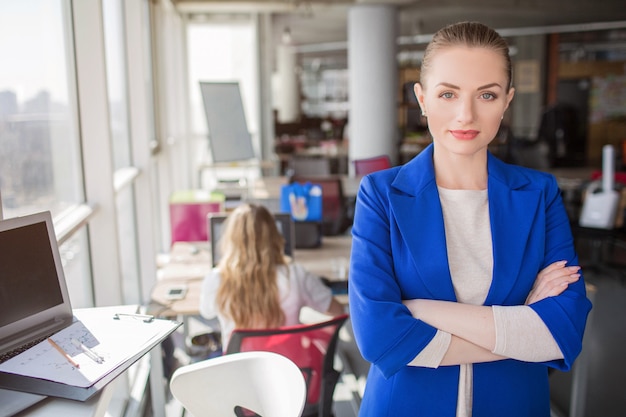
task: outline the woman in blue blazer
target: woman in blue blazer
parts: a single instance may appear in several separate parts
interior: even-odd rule
[[[580,351],[586,319],[591,307],[579,269],[568,219],[553,175],[503,163],[487,151],[515,91],[511,86],[511,65],[506,42],[494,31],[478,23],[463,22],[439,30],[425,51],[420,82],[415,88],[420,107],[427,118],[433,143],[407,164],[368,175],[362,180],[356,203],[349,285],[350,309],[357,345],[371,365],[360,412],[360,416],[515,417],[549,417],[548,366],[568,371]]]

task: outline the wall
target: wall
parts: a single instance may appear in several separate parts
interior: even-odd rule
[[[590,117],[587,144],[587,164],[594,166],[600,165],[602,157],[602,147],[606,144],[612,144],[621,150],[621,141],[626,140],[626,114],[620,117],[608,116],[598,116],[597,111],[595,116]],[[625,75],[626,62],[581,61],[583,62],[559,62],[558,77],[562,79],[575,79],[586,78],[591,79],[597,94],[602,81],[614,77],[621,81],[621,93],[616,92],[614,88],[616,84],[612,84],[612,91],[617,95],[621,94],[621,97],[626,97],[626,82]],[[610,98],[600,96],[596,100],[607,100]],[[594,115],[594,107],[592,103],[590,116]]]
[[[529,139],[536,139],[540,120],[544,108],[543,103],[545,76],[545,36],[541,35],[517,37],[510,42],[516,48],[516,54],[512,57],[513,63],[513,85],[516,90],[514,99],[510,109],[511,126],[515,137]]]

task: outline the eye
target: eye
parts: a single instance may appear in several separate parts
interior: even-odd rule
[[[440,97],[447,99],[450,99],[454,97],[454,94],[451,92],[444,92],[440,94]]]
[[[481,98],[485,100],[492,101],[490,100],[494,100],[498,97],[494,94],[489,92],[485,92],[480,95]]]

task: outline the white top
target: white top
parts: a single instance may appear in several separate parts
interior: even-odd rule
[[[285,316],[285,326],[300,324],[300,310],[306,306],[322,313],[328,312],[333,296],[329,287],[325,285],[317,275],[312,274],[296,263],[291,263],[278,268],[278,286],[281,299],[280,304]],[[216,296],[221,279],[219,270],[215,267],[203,280],[200,298],[200,314],[207,319],[218,317],[221,329],[223,349],[225,350],[234,327],[234,323],[219,312],[216,305]]]
[[[487,190],[452,190],[438,187],[443,213],[450,273],[458,302],[476,305],[483,305],[492,282],[493,255]],[[551,334],[539,316],[529,306],[516,306],[508,307],[492,306],[496,330],[496,346],[493,352],[503,356],[531,362],[540,362],[564,357]],[[434,338],[409,365],[415,366],[438,367],[449,346],[451,334],[438,330]],[[471,364],[460,365],[460,372],[457,417],[471,417],[472,401],[472,377],[473,369]]]

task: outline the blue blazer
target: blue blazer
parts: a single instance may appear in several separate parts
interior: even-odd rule
[[[459,366],[443,366],[436,369],[406,366],[434,337],[437,329],[413,317],[401,300],[418,298],[456,301],[448,265],[443,218],[433,167],[433,144],[405,165],[371,174],[362,179],[356,202],[349,282],[349,297],[351,318],[357,343],[364,358],[372,363],[359,415],[376,417],[421,416],[455,417],[458,390]],[[549,174],[505,163],[488,154],[488,190],[494,261],[492,283],[484,305],[523,305],[540,270],[557,260],[567,260],[570,265],[578,265],[569,222],[555,178]],[[591,304],[586,295],[582,277],[559,296],[548,298],[531,305],[548,327],[563,353],[565,359],[542,363],[529,363],[511,359],[473,365],[473,417],[549,417],[548,366],[568,371],[581,350],[583,333]]]

